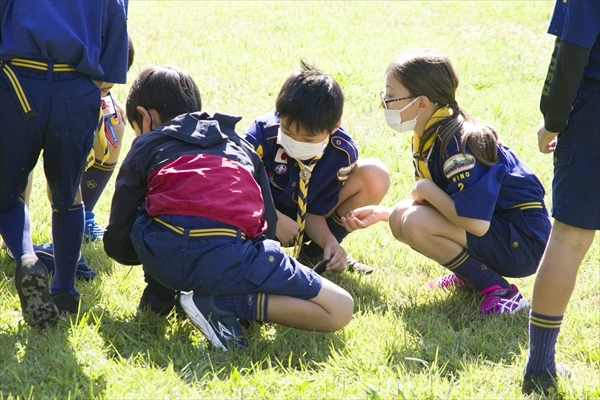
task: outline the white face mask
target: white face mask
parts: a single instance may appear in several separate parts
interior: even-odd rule
[[[384,115],[387,123],[389,127],[401,133],[405,132],[412,131],[416,125],[418,114],[414,119],[407,121],[403,122],[400,113],[407,109],[409,107],[416,101],[420,98],[417,97],[400,110],[384,109]]]
[[[277,140],[277,144],[281,145],[288,156],[298,160],[309,160],[315,157],[322,155],[328,142],[329,138],[327,138],[322,142],[312,143],[296,141],[282,132],[280,127],[278,131]]]

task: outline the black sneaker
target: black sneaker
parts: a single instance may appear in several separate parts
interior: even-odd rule
[[[40,328],[44,328],[55,325],[59,317],[59,313],[57,308],[53,302],[48,289],[48,273],[46,268],[43,263],[35,257],[24,255],[18,263],[15,272],[15,284],[20,300],[23,316],[26,323],[33,327]]]
[[[181,306],[192,322],[203,334],[212,346],[227,352],[229,347],[233,346],[239,349],[244,349],[248,347],[248,343],[246,339],[239,319],[233,312],[221,309],[217,307],[212,296],[201,296],[183,292],[179,295]]]
[[[571,369],[567,366],[563,364],[558,364],[556,367],[556,372],[553,374],[547,371],[529,374],[525,372],[522,385],[522,393],[529,395],[535,392],[536,393],[548,396],[552,393],[557,393],[557,383],[558,377],[561,377],[570,379],[573,374]]]
[[[52,301],[53,300],[60,313],[64,313],[68,314],[73,315],[77,314],[79,308],[80,302],[80,296],[76,296],[68,292],[60,292],[52,297]]]
[[[180,303],[178,293],[173,290],[173,297],[169,300],[165,300],[159,296],[159,294],[151,290],[148,285],[144,290],[137,309],[140,311],[148,310],[161,316],[168,316],[174,308],[179,314],[183,314],[183,310]]]

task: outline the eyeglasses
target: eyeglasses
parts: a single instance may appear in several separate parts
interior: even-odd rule
[[[390,103],[398,101],[413,98],[417,96],[408,96],[400,98],[386,100],[385,97],[385,90],[381,90],[379,93],[381,100],[382,104],[381,102],[382,107],[386,109],[389,108],[386,106]]]

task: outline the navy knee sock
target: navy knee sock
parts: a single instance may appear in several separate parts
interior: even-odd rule
[[[0,212],[0,234],[10,250],[18,265],[24,254],[35,256],[31,234],[31,222],[27,207],[22,201],[17,201],[14,206],[6,210]]]
[[[75,273],[80,254],[84,224],[84,216],[83,203],[70,208],[66,213],[52,212],[52,232],[54,249],[55,265],[55,270],[52,281],[50,291],[51,295],[55,295],[59,292],[69,292],[78,297],[78,293],[75,287]]]
[[[525,373],[534,373],[547,371],[553,374],[556,373],[555,356],[556,351],[555,348],[563,319],[563,316],[548,316],[536,313],[531,310],[529,324],[529,344],[528,357],[525,369]]]
[[[109,164],[105,163],[103,164],[99,161],[95,159],[95,163],[83,174],[81,187],[82,193],[82,197],[86,212],[87,211],[92,211],[97,203],[102,193],[106,187],[113,173],[117,163]]]
[[[475,289],[481,292],[493,286],[498,286],[504,288],[511,288],[511,285],[500,275],[486,266],[479,260],[470,254],[466,248],[461,253],[449,262],[442,265],[475,287]]]
[[[250,321],[267,321],[267,312],[269,295],[264,293],[252,293],[254,294],[240,295],[233,295],[215,296],[215,304],[221,308],[232,311],[240,318]]]

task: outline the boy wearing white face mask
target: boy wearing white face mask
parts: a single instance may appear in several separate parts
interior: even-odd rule
[[[525,277],[535,273],[549,236],[550,222],[544,202],[544,188],[532,171],[507,147],[502,144],[494,128],[476,121],[456,103],[455,96],[458,78],[447,56],[429,51],[416,51],[400,57],[388,67],[386,75],[386,88],[381,94],[385,118],[390,127],[399,132],[413,131],[413,149],[416,180],[410,199],[400,202],[393,208],[370,206],[353,210],[352,216],[342,219],[347,229],[360,229],[381,221],[388,221],[394,237],[450,270],[450,274],[429,283],[429,288],[458,289],[476,289],[483,297],[479,310],[480,315],[512,313],[527,307],[528,303],[514,284],[509,284],[504,277]]]
[[[339,85],[334,79],[302,61],[302,69],[291,74],[282,87],[276,101],[276,111],[257,118],[249,127],[246,139],[253,144],[263,161],[271,183],[271,190],[278,213],[277,238],[285,246],[295,246],[295,254],[299,261],[312,267],[322,260],[329,260],[325,269],[340,272],[347,268],[369,274],[373,268],[352,259],[340,244],[349,233],[341,222],[341,216],[348,214],[352,209],[369,204],[379,204],[389,189],[389,173],[381,161],[374,159],[358,159],[358,147],[341,126],[344,97]]]

